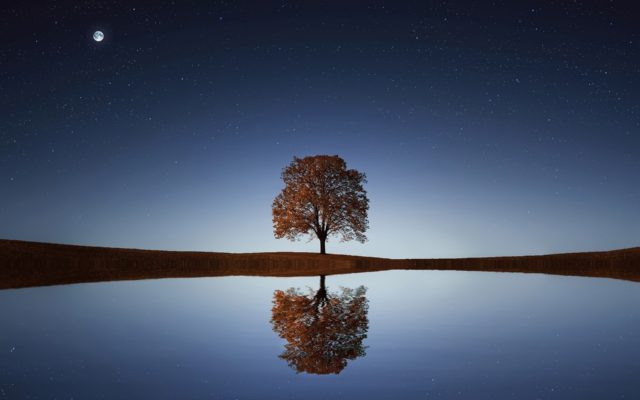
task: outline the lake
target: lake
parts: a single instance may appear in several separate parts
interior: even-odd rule
[[[320,278],[227,277],[106,282],[0,291],[0,399],[52,398],[69,399],[101,398],[208,399],[355,399],[640,399],[640,283],[608,279],[505,273],[441,271],[388,271],[384,272],[326,276],[323,291]]]

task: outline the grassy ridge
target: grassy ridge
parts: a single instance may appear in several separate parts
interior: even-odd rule
[[[100,281],[239,275],[260,276],[305,276],[363,272],[396,269],[425,269],[540,273],[611,278],[640,281],[640,248],[634,248],[604,252],[572,253],[537,256],[450,259],[392,259],[339,255],[323,255],[312,253],[246,253],[242,254],[224,253],[160,251],[65,245],[7,240],[0,240],[0,289]]]

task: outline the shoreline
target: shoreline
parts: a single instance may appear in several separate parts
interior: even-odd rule
[[[609,251],[520,256],[434,259],[392,259],[344,255],[288,252],[270,253],[240,253],[190,252],[96,247],[10,240],[0,240],[0,289],[4,289],[79,283],[126,280],[228,276],[239,275],[284,277],[326,275],[393,270],[445,270],[534,273],[619,279],[640,282],[640,247]]]

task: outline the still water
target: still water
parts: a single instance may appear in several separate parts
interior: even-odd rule
[[[236,277],[109,282],[0,291],[0,399],[84,399],[88,398],[219,399],[357,399],[640,399],[640,284],[606,279],[499,273],[440,271],[391,271],[326,277],[323,287],[320,277],[294,278]]]

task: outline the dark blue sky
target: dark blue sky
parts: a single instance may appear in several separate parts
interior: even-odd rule
[[[269,2],[151,2],[123,1],[32,3],[27,1],[1,6],[0,31],[0,238],[112,246],[215,251],[317,251],[318,244],[273,239],[270,206],[281,187],[280,171],[295,155],[338,154],[369,177],[367,188],[371,202],[368,244],[329,242],[328,252],[400,257],[503,255],[592,250],[637,246],[640,242],[640,29],[633,6],[609,2],[578,3],[558,2]],[[99,28],[106,38],[98,44],[91,36]]]

